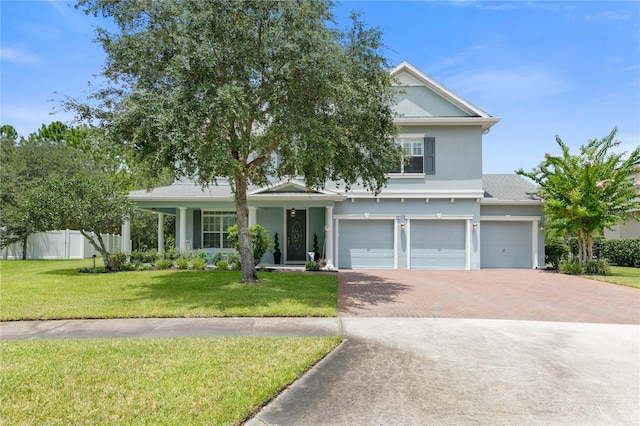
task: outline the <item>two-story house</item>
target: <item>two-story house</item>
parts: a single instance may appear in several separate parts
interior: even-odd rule
[[[271,236],[279,235],[283,264],[303,264],[316,236],[321,257],[339,268],[449,269],[478,269],[484,267],[544,268],[544,238],[541,201],[527,195],[535,190],[535,186],[517,175],[482,175],[482,137],[499,121],[468,102],[405,61],[391,71],[400,87],[395,108],[398,115],[397,124],[401,127],[397,141],[404,149],[407,160],[390,172],[388,185],[377,196],[357,186],[346,192],[329,183],[321,190],[311,190],[301,181],[274,182],[271,186],[250,188],[248,195],[250,225],[257,223],[268,229]],[[147,191],[132,191],[129,196],[140,208],[157,211],[160,225],[165,214],[176,215],[176,242],[178,248],[230,251],[226,228],[235,223],[233,196],[229,185],[224,183],[204,189],[189,182],[177,182],[170,186]],[[262,261],[268,264],[273,263],[272,253],[267,253]],[[159,226],[159,249],[163,247],[161,226]]]
[[[608,239],[617,239],[640,238],[640,211],[630,211],[625,222],[617,225],[610,229],[604,229],[604,236]],[[640,182],[640,161],[634,163],[634,173],[628,178],[633,182]],[[640,188],[638,188],[638,197],[640,200]]]

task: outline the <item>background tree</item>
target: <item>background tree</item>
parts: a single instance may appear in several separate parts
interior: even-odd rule
[[[609,135],[601,139],[594,139],[580,147],[580,155],[571,155],[568,148],[558,136],[556,140],[561,149],[561,155],[555,156],[545,153],[545,160],[530,172],[525,172],[521,169],[516,173],[529,178],[539,185],[538,195],[544,200],[544,211],[547,227],[578,238],[579,263],[583,266],[593,257],[593,235],[624,221],[631,210],[640,208],[638,198],[638,187],[640,183],[630,180],[635,162],[640,161],[640,147],[636,147],[630,154],[612,152],[611,148],[621,143],[614,140],[618,128],[614,128]]]
[[[70,177],[48,180],[41,186],[29,194],[25,207],[29,214],[29,218],[34,228],[38,231],[44,231],[54,229],[77,229],[102,256],[106,271],[113,270],[110,255],[100,233],[117,233],[124,220],[133,214],[135,207],[126,197],[124,193],[105,175],[96,175],[91,180],[76,175]]]
[[[215,184],[220,177],[227,177],[234,193],[243,281],[256,281],[256,276],[248,226],[247,188],[249,184],[265,184],[270,177],[304,176],[307,186],[320,187],[329,179],[348,186],[358,183],[377,193],[386,182],[386,173],[401,160],[400,150],[394,143],[395,127],[391,108],[395,93],[392,88],[388,62],[382,53],[381,31],[366,28],[354,14],[352,27],[346,33],[335,28],[330,0],[252,1],[223,0],[214,2],[187,0],[163,2],[80,0],[77,5],[86,12],[111,18],[117,31],[98,28],[97,37],[108,57],[102,74],[112,82],[112,86],[92,93],[91,102],[68,100],[65,106],[78,112],[78,116],[106,129],[105,134],[122,143],[150,174],[171,166],[177,176],[188,176],[204,186]],[[281,158],[277,165],[271,159],[275,153]]]
[[[61,122],[55,122],[48,126],[43,126],[38,132],[30,134],[27,138],[19,137],[11,125],[5,125],[0,128],[0,135],[2,146],[0,192],[0,243],[2,247],[18,242],[22,244],[22,257],[26,258],[28,236],[37,231],[34,227],[25,208],[26,197],[46,181],[74,175],[80,175],[88,179],[97,172],[92,160],[85,154],[66,143],[63,129],[69,129]]]

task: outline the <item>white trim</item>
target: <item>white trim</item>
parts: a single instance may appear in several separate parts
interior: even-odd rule
[[[406,219],[427,220],[468,220],[473,219],[473,215],[466,215],[444,214],[410,214],[405,216]]]
[[[341,214],[333,215],[333,218],[337,220],[393,220],[397,219],[398,215],[382,215],[359,213],[361,214]]]
[[[488,129],[500,121],[500,118],[486,117],[488,118],[480,117],[463,117],[399,117],[394,119],[394,123],[398,125],[411,126],[417,126],[421,125],[426,126],[480,126],[484,129]]]
[[[540,221],[542,216],[530,216],[508,215],[501,216],[480,216],[480,221]]]
[[[532,269],[538,269],[539,265],[538,258],[538,242],[539,244],[538,237],[539,221],[532,221]]]
[[[410,270],[411,268],[411,220],[405,217],[406,223],[405,227],[406,243],[406,259],[407,269]]]
[[[472,236],[473,231],[472,224],[473,218],[468,218],[466,221],[465,249],[465,270],[471,270],[471,258]]]
[[[393,225],[394,229],[393,236],[394,234],[393,241],[393,257],[394,255],[393,264],[393,269],[396,270],[398,269],[399,251],[399,246],[398,242],[399,236],[400,221],[400,217],[393,218]]]
[[[504,200],[489,198],[480,198],[480,204],[483,205],[512,206],[531,205],[539,206],[543,205],[542,200]]]
[[[484,197],[484,190],[479,189],[477,190],[432,190],[426,191],[422,190],[416,191],[386,191],[382,192],[377,195],[378,198],[385,198],[426,199],[424,198],[437,199],[441,198],[446,199],[456,198],[465,199],[475,199]],[[374,196],[371,192],[361,191],[352,191],[346,193],[346,197],[351,199],[358,198],[374,198]],[[401,176],[406,178],[406,175]]]

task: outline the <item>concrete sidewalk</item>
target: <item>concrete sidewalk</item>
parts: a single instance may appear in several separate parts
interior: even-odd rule
[[[103,338],[144,338],[214,336],[329,336],[342,335],[340,318],[317,318],[313,317],[297,318],[145,318],[123,319],[100,319],[33,321],[0,322],[0,340],[68,339]]]
[[[346,341],[247,422],[249,426],[282,425],[474,425],[481,424],[504,425],[640,425],[640,327],[636,325],[544,322],[501,320],[420,318],[194,318],[34,321],[0,323],[1,340],[83,338],[209,336],[304,336],[343,335]]]

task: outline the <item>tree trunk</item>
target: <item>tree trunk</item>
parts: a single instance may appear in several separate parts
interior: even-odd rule
[[[234,197],[236,209],[236,216],[238,231],[238,239],[241,262],[242,280],[243,283],[252,283],[257,281],[257,277],[254,260],[251,240],[249,232],[248,217],[247,188],[247,181],[245,177],[234,177],[235,189]]]
[[[585,264],[586,266],[586,262],[593,260],[593,232],[588,232],[587,235],[587,256]]]
[[[22,238],[22,260],[26,260],[27,256],[27,245],[28,235]]]
[[[94,238],[83,230],[80,230],[80,232],[101,255],[103,261],[104,267],[106,271],[113,271],[113,266],[111,260],[110,255],[105,246],[103,239],[99,233],[94,233],[98,241],[97,243]]]

